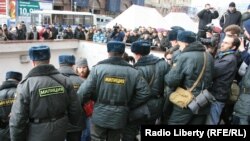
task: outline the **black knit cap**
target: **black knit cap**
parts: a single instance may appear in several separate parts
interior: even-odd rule
[[[235,3],[233,2],[232,1],[229,5],[229,7],[236,7]]]

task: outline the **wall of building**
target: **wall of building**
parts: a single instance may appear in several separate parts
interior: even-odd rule
[[[28,52],[29,48],[33,46],[44,45],[48,45],[51,49],[51,63],[58,67],[58,56],[62,54],[76,54],[77,49],[79,46],[79,41],[77,40],[70,40],[66,41],[27,41],[19,42],[21,41],[15,42],[17,41],[5,42],[1,42],[0,59],[0,66],[1,64],[0,71],[0,84],[5,78],[5,73],[10,70],[15,71],[19,71],[23,73],[25,76],[32,68],[32,63],[29,59]],[[21,58],[25,62],[21,63]]]
[[[9,70],[22,72],[24,76],[33,68],[32,63],[29,59],[28,52],[29,48],[33,46],[44,45],[48,45],[51,49],[51,58],[50,63],[54,65],[57,69],[59,67],[58,60],[58,56],[63,54],[66,55],[75,55],[77,59],[81,57],[85,57],[87,58],[90,69],[98,62],[102,60],[107,58],[108,56],[106,44],[100,44],[91,42],[75,40],[61,40],[59,41],[32,41],[26,42],[28,41],[18,42],[1,42],[0,61],[0,84],[5,78],[5,73]],[[164,52],[158,51],[151,51],[151,53],[159,57],[163,57],[164,56]],[[130,50],[130,47],[126,47],[125,51],[130,55],[133,55]],[[22,60],[27,62],[24,63],[19,62],[21,61],[20,57],[22,57]]]

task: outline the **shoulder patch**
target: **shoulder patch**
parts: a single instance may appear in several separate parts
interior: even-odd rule
[[[0,107],[3,107],[12,105],[15,99],[13,98],[8,98],[10,99],[6,99],[0,100]]]
[[[80,85],[81,84],[73,84],[74,89],[77,90],[79,89]]]
[[[125,78],[121,77],[111,76],[105,76],[104,78],[104,82],[107,83],[109,83],[121,85],[125,85],[126,81]]]
[[[65,88],[62,86],[53,86],[55,87],[50,87],[42,88],[38,90],[39,94],[40,97],[44,97],[53,95],[62,94],[65,92]]]

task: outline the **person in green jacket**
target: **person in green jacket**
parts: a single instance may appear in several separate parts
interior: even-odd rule
[[[195,96],[198,96],[202,90],[207,89],[211,85],[212,81],[213,59],[209,53],[205,52],[205,48],[200,42],[196,41],[196,36],[193,32],[189,31],[184,31],[177,34],[177,39],[181,52],[177,60],[173,65],[172,68],[166,76],[165,74],[165,82],[168,87],[173,91],[178,87],[182,87],[183,89],[187,89],[191,88],[197,79],[203,67],[204,61],[204,52],[207,59],[204,73],[200,81],[191,93]],[[189,108],[181,108],[173,104],[173,110],[168,119],[168,124],[173,125],[197,124],[205,124],[207,114],[209,113],[209,105],[205,107],[201,108],[198,114],[194,114]]]
[[[18,84],[22,79],[22,73],[13,71],[8,71],[6,74],[6,81],[4,81],[0,87],[0,140],[3,141],[10,141],[9,124],[9,118],[11,110],[12,104],[13,104],[16,92],[16,89]]]
[[[67,77],[61,74],[53,65],[49,64],[50,56],[50,48],[47,46],[40,46],[36,47],[31,47],[29,50],[29,55],[31,60],[34,67],[28,74],[23,81],[20,82],[17,88],[17,94],[11,110],[10,123],[9,122],[10,129],[10,133],[11,141],[64,141],[66,136],[67,124],[68,122],[76,126],[80,118],[81,109],[80,102],[73,87],[71,80]]]
[[[91,139],[93,141],[98,141],[102,140],[111,141],[120,141],[122,131],[127,124],[130,109],[133,109],[141,105],[145,102],[150,98],[150,90],[148,84],[138,70],[137,70],[123,59],[122,56],[125,50],[125,44],[119,41],[111,41],[107,43],[107,49],[109,56],[109,58],[102,61],[93,67],[87,79],[80,87],[77,93],[81,98],[81,101],[83,104],[87,102],[91,99],[95,101],[94,110],[92,116]]]

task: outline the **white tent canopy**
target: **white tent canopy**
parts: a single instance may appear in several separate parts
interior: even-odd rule
[[[196,33],[198,32],[198,24],[193,21],[186,13],[176,12],[171,12],[163,18],[165,19],[165,20],[167,24],[167,26],[171,27],[174,26],[179,26],[185,29],[186,30],[192,31]]]
[[[112,28],[116,23],[119,24],[128,29],[132,29],[137,28],[140,26],[148,27],[159,28],[170,29],[169,26],[168,28],[164,19],[160,13],[154,8],[150,8],[136,5],[133,5],[129,7],[129,8],[119,15],[113,20],[106,25],[106,28]]]

